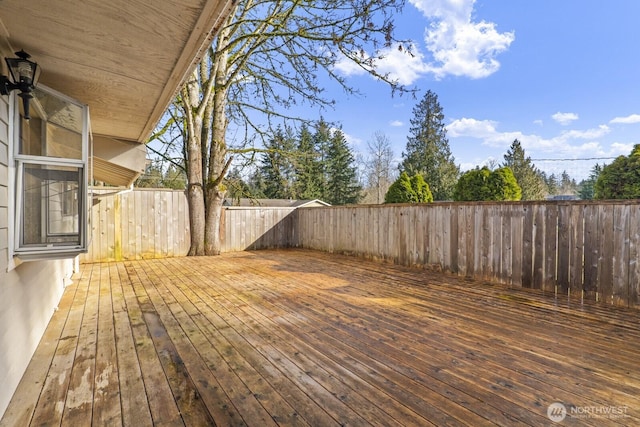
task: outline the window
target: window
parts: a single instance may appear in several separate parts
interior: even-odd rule
[[[34,92],[34,97],[31,101],[31,120],[24,120],[21,102],[13,102],[15,148],[14,152],[16,192],[15,196],[16,226],[14,254],[24,260],[73,256],[86,251],[89,208],[88,203],[88,179],[89,119],[87,107],[61,94],[40,85]]]

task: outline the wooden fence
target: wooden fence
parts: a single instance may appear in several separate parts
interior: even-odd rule
[[[297,240],[297,227],[292,214],[296,208],[233,207],[223,208],[221,228],[222,252],[291,247],[293,242]]]
[[[492,203],[436,203],[424,205],[396,205],[311,208],[225,208],[221,227],[223,252],[282,247],[300,247],[360,256],[372,259],[439,270],[459,275],[613,304],[640,307],[640,201],[604,202],[561,201],[555,202]],[[83,255],[80,261],[87,262],[179,256],[186,255],[189,247],[188,207],[184,191],[148,190],[121,191],[111,189],[97,191],[94,200],[91,229],[92,235],[89,253]]]
[[[169,257],[186,255],[189,248],[189,229],[187,200],[183,191],[164,189],[139,189],[131,190],[115,188],[93,189],[93,202],[90,227],[90,243],[88,253],[81,255],[80,262],[95,262]]]
[[[81,256],[81,262],[98,262],[183,256],[189,252],[190,237],[187,200],[184,191],[165,189],[134,189],[108,188],[92,190],[94,194],[90,228],[91,233],[89,251]],[[276,208],[230,207],[223,209],[221,231],[223,252],[286,247],[298,238],[295,234],[296,227],[291,214],[295,208]]]
[[[478,279],[552,292],[618,305],[640,307],[638,296],[640,292],[640,205],[638,201],[596,203],[590,202],[489,203],[439,203],[421,205],[365,206],[300,209],[295,212],[298,238],[292,245],[324,251],[344,253],[411,266],[420,266]]]

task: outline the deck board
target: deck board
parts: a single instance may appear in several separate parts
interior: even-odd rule
[[[551,294],[468,280],[442,274],[305,250],[236,252],[217,257],[172,258],[83,265],[74,285],[69,286],[0,425],[126,425],[247,426],[416,425],[551,425],[546,410],[553,401],[576,407],[626,407],[625,418],[570,417],[566,425],[640,425],[640,371],[636,360],[640,350],[640,314],[636,311],[556,298]]]

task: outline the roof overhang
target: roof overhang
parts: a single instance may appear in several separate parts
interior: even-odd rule
[[[40,82],[89,106],[93,134],[116,139],[144,143],[152,131],[193,66],[197,63],[228,15],[236,0],[165,0],[143,1],[120,0],[0,0],[0,49],[3,56],[13,56],[13,51],[25,49],[42,68]]]

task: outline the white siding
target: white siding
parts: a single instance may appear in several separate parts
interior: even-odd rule
[[[73,260],[62,260],[27,262],[9,271],[9,231],[11,212],[9,212],[9,198],[14,189],[9,188],[9,133],[9,116],[6,96],[0,96],[0,385],[0,418],[4,412],[27,366],[62,295],[65,277],[70,277],[73,269]]]

